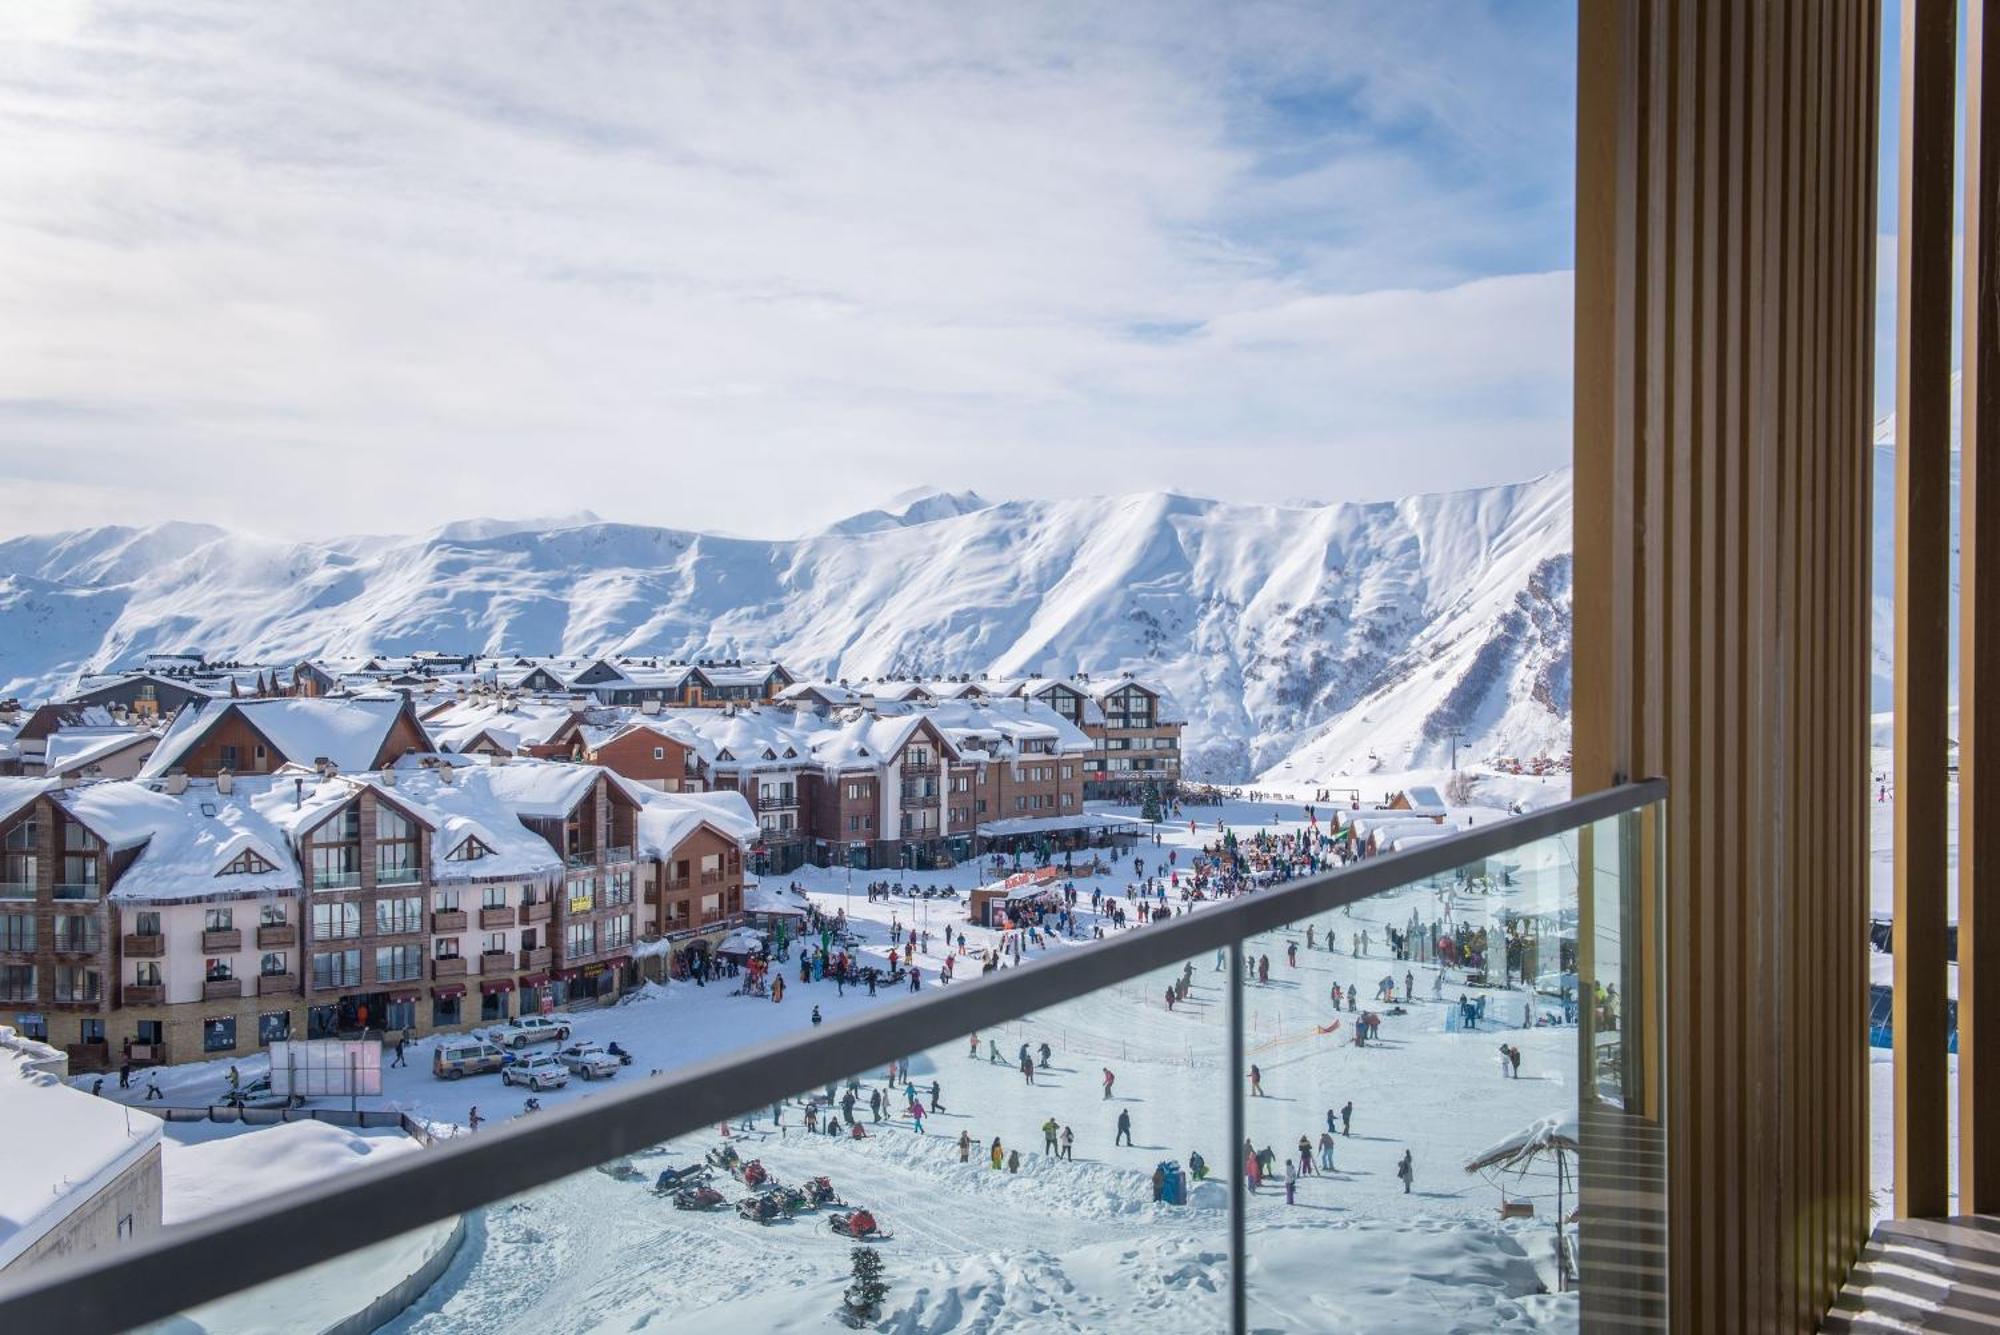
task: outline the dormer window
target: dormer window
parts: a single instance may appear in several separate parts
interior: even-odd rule
[[[474,861],[491,855],[492,850],[475,837],[469,836],[448,855],[447,861]]]
[[[273,863],[253,849],[246,849],[221,868],[217,875],[258,874],[270,872],[276,869]]]

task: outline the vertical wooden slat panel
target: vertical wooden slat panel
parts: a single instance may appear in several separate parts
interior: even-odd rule
[[[1956,7],[1952,0],[1905,0],[1902,13],[1897,315],[1896,551],[1894,672],[1895,1032],[1895,1209],[1899,1216],[1935,1216],[1947,1213],[1949,1162],[1945,1000],[1947,687],[1949,659],[1949,400]]]
[[[1672,1300],[1676,1329],[1812,1329],[1866,1232],[1865,1049],[1833,1016],[1858,1014],[1867,863],[1865,837],[1853,837],[1866,771],[1868,451],[1874,219],[1875,0],[1637,0],[1580,7],[1577,347],[1576,769],[1580,792],[1632,774],[1663,773],[1673,784],[1665,836],[1669,1015],[1666,1038]]]
[[[1982,458],[1987,444],[2000,450],[2000,257],[1990,231],[2000,224],[2000,82],[2000,24],[1988,25],[1986,6],[1974,2],[1968,18],[1965,105],[1961,426],[1958,959],[1959,1087],[1959,1209],[1971,1213],[2000,1212],[2000,907],[1988,912],[1981,886],[2000,898],[2000,712],[1978,708],[1980,686],[2000,690],[2000,465]],[[1990,745],[1996,763],[1990,771],[1984,763]]]

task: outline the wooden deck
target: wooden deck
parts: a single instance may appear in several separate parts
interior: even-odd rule
[[[1826,1332],[1938,1331],[1945,1332],[1990,1331],[2000,1327],[2000,1217],[1961,1216],[1939,1219],[1885,1221],[1878,1225],[1822,1328]]]

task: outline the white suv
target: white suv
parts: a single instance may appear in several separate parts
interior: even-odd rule
[[[559,1043],[568,1041],[571,1030],[566,1023],[542,1016],[529,1016],[512,1020],[507,1027],[491,1031],[490,1038],[495,1043],[517,1051],[531,1044],[551,1041]]]
[[[524,1085],[537,1092],[566,1086],[569,1080],[569,1071],[554,1054],[542,1053],[515,1061],[502,1069],[503,1082],[510,1085]]]
[[[571,1072],[589,1081],[612,1077],[618,1073],[620,1063],[595,1041],[584,1041],[567,1046],[557,1053],[557,1059]]]

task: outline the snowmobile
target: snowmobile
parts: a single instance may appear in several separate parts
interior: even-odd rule
[[[707,1164],[735,1175],[741,1161],[739,1155],[733,1146],[724,1145],[711,1149],[706,1156]]]
[[[761,1194],[744,1198],[737,1203],[737,1211],[740,1217],[764,1225],[769,1225],[787,1216],[773,1194]]]
[[[836,1207],[844,1205],[838,1198],[829,1178],[822,1176],[808,1179],[801,1192],[808,1202],[808,1208]]]
[[[814,1208],[814,1204],[806,1192],[794,1187],[781,1185],[774,1187],[764,1195],[764,1199],[770,1200],[787,1216],[795,1215]]]
[[[608,1045],[606,1049],[607,1054],[618,1060],[621,1065],[631,1065],[633,1058],[632,1052],[623,1048],[617,1041],[613,1040]]]
[[[619,1181],[643,1180],[644,1173],[628,1160],[620,1160],[610,1163],[597,1166],[597,1171]]]
[[[705,1165],[691,1164],[684,1167],[663,1169],[658,1175],[654,1187],[656,1194],[665,1194],[693,1187],[704,1186],[712,1180],[712,1170]]]
[[[673,1193],[672,1201],[676,1209],[695,1211],[711,1210],[724,1204],[725,1199],[721,1193],[713,1188],[705,1185],[683,1188]]]
[[[872,1214],[864,1209],[857,1209],[849,1213],[837,1213],[828,1218],[828,1228],[840,1236],[877,1242],[889,1240],[894,1235],[881,1229]]]

